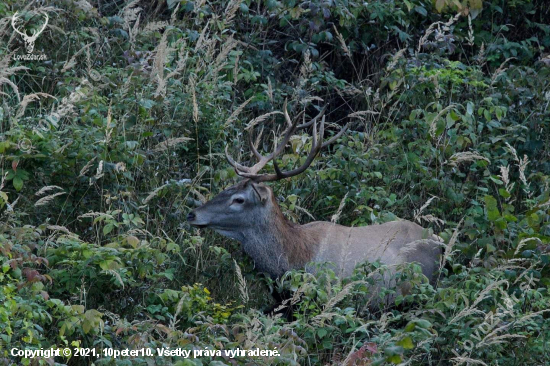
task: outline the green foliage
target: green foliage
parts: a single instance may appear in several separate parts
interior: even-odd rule
[[[40,4],[49,15],[49,26],[36,40],[34,54],[46,54],[46,61],[16,58],[26,53],[22,38],[12,32],[9,18],[29,4],[16,0],[0,3],[0,290],[0,362],[31,363],[8,354],[9,348],[94,347],[99,352],[105,348],[278,349],[280,358],[209,356],[185,360],[177,356],[121,358],[55,358],[56,363],[108,365],[125,364],[191,365],[254,364],[289,365],[307,364],[352,365],[478,363],[489,365],[549,363],[550,209],[550,60],[550,21],[545,1],[426,1],[422,0],[362,1],[228,1],[196,2],[173,0],[165,2],[95,1],[47,1]],[[294,270],[276,281],[259,274],[237,243],[207,231],[196,231],[184,223],[188,210],[239,180],[222,155],[226,145],[247,164],[246,132],[259,137],[261,127],[249,123],[261,115],[267,127],[284,125],[283,116],[265,113],[281,110],[286,101],[292,117],[301,112],[311,118],[327,103],[327,137],[349,120],[350,130],[320,156],[303,176],[272,184],[285,215],[294,222],[335,219],[352,227],[402,219],[415,220],[445,241],[444,256],[437,284],[428,284],[416,263],[402,267],[392,283],[375,291],[372,287],[387,268],[379,263],[363,263],[349,278],[339,279],[327,265],[320,265],[315,274]],[[288,170],[302,163],[312,142],[306,130],[296,135],[277,163]],[[293,321],[259,311],[270,306],[270,291],[291,291]],[[260,150],[270,151],[272,136],[267,132],[257,139]],[[36,29],[35,19],[24,13],[26,30]]]

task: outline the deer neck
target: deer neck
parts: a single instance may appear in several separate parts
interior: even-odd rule
[[[291,269],[301,268],[308,262],[312,260],[317,249],[319,241],[318,235],[307,230],[301,225],[295,224],[287,220],[283,215],[279,207],[276,203],[271,203],[272,207],[264,216],[257,220],[255,225],[244,230],[240,239],[244,249],[254,260],[256,265],[260,270],[268,273],[273,276],[279,276]]]

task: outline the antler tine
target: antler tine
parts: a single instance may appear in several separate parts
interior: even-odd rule
[[[323,143],[324,130],[325,124],[325,117],[324,113],[326,105],[321,111],[312,121],[298,126],[298,117],[293,123],[288,114],[285,101],[284,115],[288,125],[281,142],[277,144],[277,138],[275,138],[273,150],[271,154],[264,156],[260,154],[254,144],[252,134],[249,135],[249,140],[252,152],[258,161],[255,165],[249,168],[235,162],[228,153],[226,148],[226,157],[230,164],[234,167],[237,174],[243,177],[259,182],[273,181],[294,176],[299,174],[306,170],[312,163],[322,148],[327,146],[335,141],[344,134],[348,127],[347,123],[337,134],[327,141]],[[312,145],[310,150],[303,165],[297,168],[287,172],[282,172],[277,164],[276,157],[280,155],[289,141],[293,133],[301,126],[307,127],[313,124]],[[259,171],[272,159],[276,174],[258,174]],[[319,128],[319,135],[317,130],[318,126],[317,121],[322,116]]]
[[[262,158],[262,155],[258,152],[255,146],[254,140],[252,135],[252,131],[250,131],[249,134],[249,142],[251,150],[259,162]],[[258,136],[258,140],[261,135],[263,131],[263,127]]]
[[[276,140],[274,146],[274,151],[270,154],[266,156],[262,156],[253,146],[253,154],[257,157],[259,161],[254,166],[249,168],[245,171],[238,174],[244,177],[252,179],[259,182],[261,181],[265,181],[266,177],[272,175],[266,174],[257,174],[269,161],[274,160],[277,156],[281,154],[289,140],[296,128],[298,122],[294,122],[285,132],[281,143],[277,144]],[[285,111],[286,117],[289,114]]]
[[[45,21],[41,29],[34,34],[40,34],[44,30],[48,23],[49,19],[49,18],[47,14],[43,13],[45,16]]]
[[[310,126],[314,123],[316,123],[319,118],[324,115],[325,111],[326,111],[327,105],[325,105],[317,115],[313,119],[306,123],[301,124],[297,126],[297,129],[301,129],[306,128]]]
[[[33,29],[32,32],[33,37],[38,37],[39,34],[42,33],[43,30],[47,28],[45,27],[49,24],[48,23],[49,18],[47,14],[43,14],[46,16],[46,20],[42,26],[38,31]]]
[[[259,181],[264,175],[257,174],[268,162],[272,160],[282,152],[296,128],[297,124],[297,120],[293,123],[286,108],[286,103],[285,101],[284,112],[285,118],[289,124],[289,126],[285,131],[281,144],[274,143],[274,150],[271,154],[264,156],[259,153],[254,144],[251,133],[249,136],[250,145],[252,152],[258,161],[256,164],[251,167],[246,167],[234,161],[227,151],[227,145],[226,148],[226,158],[228,161],[234,168],[237,174],[244,177]]]
[[[312,146],[304,164],[301,166],[288,172],[282,172],[278,166],[276,160],[273,161],[276,174],[264,177],[266,178],[261,181],[266,181],[277,180],[294,176],[299,174],[305,171],[311,164],[314,160],[318,153],[325,147],[337,140],[348,128],[348,124],[345,125],[338,133],[325,143],[321,143],[322,141],[324,132],[325,116],[323,116],[321,122],[319,140],[317,138],[317,123],[313,123],[313,127]]]
[[[249,170],[249,168],[242,165],[234,161],[234,159],[229,155],[228,151],[228,147],[226,144],[225,151],[226,158],[229,163],[229,164],[233,166],[235,170],[238,175],[241,175],[240,172],[248,172]]]
[[[348,123],[334,136],[326,142],[322,144],[321,149],[326,147],[334,142],[346,132],[349,126],[349,123]]]
[[[17,29],[16,25],[15,24],[16,19],[19,19],[17,10],[13,16],[11,21],[12,27],[15,31],[17,33],[24,37],[28,35],[24,33],[23,33]]]

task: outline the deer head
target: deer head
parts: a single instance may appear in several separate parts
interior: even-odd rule
[[[324,132],[325,120],[324,114],[326,107],[314,118],[306,123],[298,124],[298,118],[292,121],[287,111],[287,107],[285,102],[283,113],[287,125],[280,143],[275,142],[273,152],[267,155],[261,155],[253,142],[252,133],[249,134],[250,148],[257,161],[251,168],[236,162],[229,154],[226,147],[226,157],[228,161],[234,168],[237,174],[245,179],[239,183],[225,190],[204,205],[195,210],[190,212],[187,218],[190,224],[197,227],[209,227],[227,236],[240,240],[243,230],[252,226],[272,223],[276,216],[280,216],[280,211],[270,188],[263,184],[263,182],[274,181],[295,176],[305,171],[311,164],[321,149],[337,140],[347,130],[347,125],[327,142],[322,142]],[[284,150],[291,137],[296,130],[308,128],[312,125],[312,146],[303,165],[290,171],[282,172],[275,160]],[[260,174],[260,170],[264,168],[272,160],[275,173]],[[318,129],[319,119],[321,119],[318,136]]]
[[[34,44],[37,38],[43,31],[48,23],[49,18],[47,14],[43,13],[45,18],[45,22],[39,30],[34,29],[30,31],[33,33],[29,36],[26,31],[22,32],[17,29],[16,22],[20,19],[17,11],[12,17],[11,23],[14,30],[23,37],[27,53],[32,53],[34,49]]]

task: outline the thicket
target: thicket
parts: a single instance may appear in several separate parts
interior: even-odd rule
[[[102,348],[278,349],[281,357],[221,357],[55,358],[59,364],[235,365],[239,364],[388,365],[542,365],[550,363],[549,269],[550,221],[550,9],[545,0],[484,1],[398,0],[364,2],[355,0],[179,1],[45,1],[33,3],[5,0],[0,5],[0,363],[31,364],[30,360],[10,356],[9,350],[73,346]],[[306,174],[272,184],[287,218],[297,222],[334,219],[343,225],[371,225],[401,218],[416,221],[445,240],[438,286],[428,285],[415,264],[402,268],[400,279],[414,282],[413,294],[395,299],[397,304],[373,314],[364,306],[370,272],[385,270],[379,263],[365,263],[349,278],[340,280],[328,268],[314,275],[295,270],[275,282],[258,272],[236,242],[186,225],[187,211],[239,180],[222,154],[226,145],[242,161],[250,160],[246,132],[284,124],[278,112],[287,100],[291,117],[303,112],[312,117],[327,104],[328,136],[349,121],[350,130],[320,156]],[[46,61],[14,60],[26,52],[22,38],[12,30],[11,19],[16,10],[23,16],[19,26],[31,33],[49,16],[48,26],[35,42],[34,54],[46,54]],[[268,293],[285,289],[293,292],[294,321],[261,312],[272,304]],[[311,143],[306,131],[295,137],[278,164],[289,169],[301,163]],[[265,132],[259,146],[269,152],[273,137]],[[53,359],[35,359],[32,364],[53,364]]]

